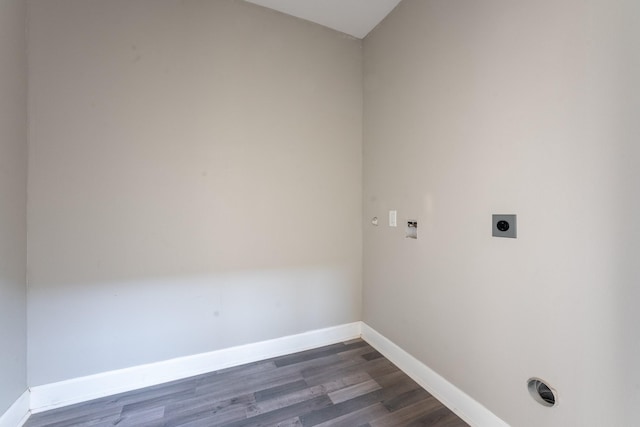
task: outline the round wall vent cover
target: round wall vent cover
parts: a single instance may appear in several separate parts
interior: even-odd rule
[[[544,381],[538,378],[532,378],[528,380],[528,389],[533,399],[542,405],[548,407],[554,407],[557,403],[557,394],[555,390]]]

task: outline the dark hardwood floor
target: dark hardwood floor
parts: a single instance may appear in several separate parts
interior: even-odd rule
[[[165,426],[197,427],[212,426],[324,426],[366,427],[435,426],[450,427],[467,426],[464,422],[407,376],[394,365],[362,340],[354,340],[281,357],[223,370],[33,415],[26,423],[26,427],[55,426],[120,426],[160,427]]]

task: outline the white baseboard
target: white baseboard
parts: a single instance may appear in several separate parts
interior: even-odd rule
[[[4,414],[0,415],[0,427],[20,427],[25,423],[29,415],[30,399],[30,393],[27,389]]]
[[[385,337],[367,325],[362,323],[362,338],[397,366],[415,381],[471,426],[486,427],[507,427],[509,425],[486,408],[442,377],[437,373],[402,349]]]
[[[32,413],[36,413],[119,393],[181,379],[230,367],[258,361],[361,337],[361,322],[347,324],[230,348],[107,372],[34,387],[31,388],[30,408]]]
[[[451,410],[472,426],[485,427],[510,427],[506,423],[479,403],[375,330],[362,322],[347,324],[235,347],[92,375],[34,387],[24,393],[0,419],[0,427],[14,427],[23,425],[30,412],[36,413],[115,394],[185,378],[226,368],[267,359],[361,337]]]

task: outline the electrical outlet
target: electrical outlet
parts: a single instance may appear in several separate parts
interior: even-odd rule
[[[397,211],[395,210],[390,210],[389,213],[389,226],[392,227],[397,227]]]
[[[492,236],[496,237],[517,238],[517,216],[515,215],[494,214],[492,217]]]

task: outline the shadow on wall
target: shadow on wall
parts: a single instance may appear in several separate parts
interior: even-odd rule
[[[76,377],[234,346],[360,320],[361,290],[356,285],[359,272],[337,267],[317,267],[304,269],[239,271],[197,276],[151,278],[43,287],[31,296],[29,311],[29,352],[30,385],[34,386]]]

